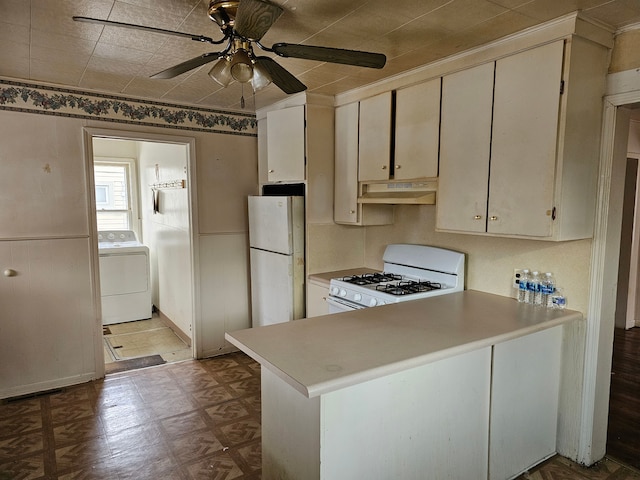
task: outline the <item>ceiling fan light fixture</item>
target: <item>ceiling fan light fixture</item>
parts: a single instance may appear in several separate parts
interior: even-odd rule
[[[253,68],[251,59],[245,49],[238,49],[233,55],[230,61],[230,74],[235,80],[241,83],[249,82],[253,76]]]
[[[269,85],[272,81],[271,75],[269,73],[263,66],[256,62],[253,66],[253,75],[251,79],[252,89],[253,87],[254,92],[262,89]]]
[[[219,60],[214,65],[208,74],[211,78],[223,87],[227,87],[233,79],[231,73],[231,63],[225,56]]]

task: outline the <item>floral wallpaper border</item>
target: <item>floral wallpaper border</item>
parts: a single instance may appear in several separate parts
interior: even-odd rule
[[[237,135],[256,136],[257,121],[255,115],[185,106],[113,96],[42,85],[11,81],[0,78],[0,110],[8,110],[104,121],[162,127],[183,130],[192,130]]]

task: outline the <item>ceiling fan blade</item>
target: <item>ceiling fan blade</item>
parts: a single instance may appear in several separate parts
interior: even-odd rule
[[[307,87],[289,72],[269,57],[264,56],[256,57],[256,62],[262,66],[270,75],[273,83],[277,86],[284,92],[288,94],[298,93],[304,91]]]
[[[235,20],[234,27],[235,31],[240,35],[250,40],[260,40],[263,36],[284,11],[280,6],[271,4],[261,0],[240,0]]]
[[[168,79],[173,78],[181,74],[205,64],[216,60],[223,56],[225,52],[210,52],[191,59],[162,71],[155,74],[149,77],[155,79]]]
[[[357,66],[381,69],[386,64],[386,56],[379,53],[375,53],[325,47],[283,43],[276,43],[270,49],[281,57],[290,57]]]
[[[74,21],[99,24],[107,26],[113,26],[133,29],[162,34],[178,36],[188,38],[197,41],[214,44],[221,44],[225,39],[217,41],[205,36],[157,28],[120,22],[112,21],[80,16],[72,16]]]

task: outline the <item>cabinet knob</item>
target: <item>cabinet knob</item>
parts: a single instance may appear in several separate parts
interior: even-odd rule
[[[386,164],[385,166],[384,164],[382,167],[383,170],[386,170],[387,168]]]
[[[349,212],[350,214],[354,214],[355,212],[355,210],[350,210]]]
[[[498,219],[498,217],[496,216],[491,216],[490,219],[492,221],[497,221]]]
[[[401,165],[396,165],[395,167],[396,169],[400,169],[401,167]]]
[[[269,169],[268,172],[269,173],[274,173],[274,170],[273,169]]]
[[[17,271],[8,268],[3,271],[3,275],[6,277],[13,277],[17,275]]]
[[[474,218],[475,220],[479,220],[483,218],[482,217],[481,215],[475,215]]]

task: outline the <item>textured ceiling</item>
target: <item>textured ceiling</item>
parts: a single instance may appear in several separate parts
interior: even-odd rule
[[[87,16],[203,35],[216,39],[221,38],[218,27],[206,15],[209,0],[0,0],[0,76],[55,84],[102,92],[210,107],[240,110],[241,87],[236,82],[224,90],[208,77],[209,64],[168,80],[149,79],[150,75],[204,53],[219,50],[218,46],[192,41],[186,38],[71,21],[74,15]],[[379,70],[270,56],[306,84],[310,92],[332,95],[350,90],[474,47],[580,9],[588,16],[617,28],[640,22],[640,0],[395,0],[273,0],[284,8],[284,13],[263,38],[262,43],[267,46],[277,42],[299,43],[384,53],[387,57],[387,66]],[[245,86],[246,110],[263,107],[286,97],[277,87],[271,85],[256,94],[254,102],[250,88]]]

